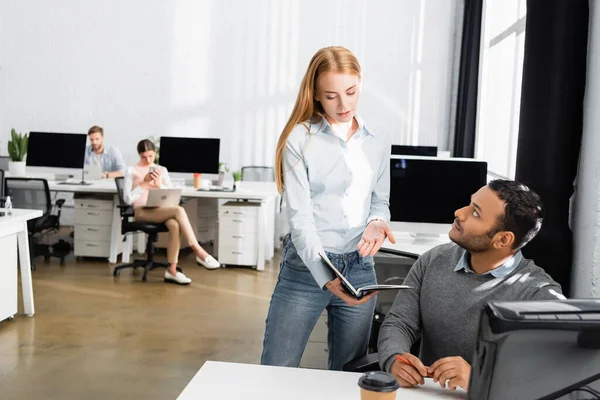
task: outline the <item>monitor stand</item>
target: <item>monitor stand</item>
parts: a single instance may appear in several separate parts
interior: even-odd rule
[[[79,182],[58,182],[57,184],[61,185],[65,185],[84,186],[89,186],[93,184],[85,181],[85,171],[82,167],[82,174],[81,181]]]

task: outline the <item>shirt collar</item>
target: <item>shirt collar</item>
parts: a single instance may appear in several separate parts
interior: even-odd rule
[[[322,117],[321,116],[321,120],[314,123],[308,122],[309,126],[309,133],[314,134],[319,133],[329,129],[329,131],[333,133],[331,127],[326,118]],[[358,124],[358,132],[364,132],[373,136],[375,135],[370,130],[360,115],[356,113],[355,118]]]
[[[489,274],[496,278],[501,278],[506,276],[513,272],[523,259],[522,251],[518,251],[515,255],[500,266],[485,273],[480,275],[487,275]],[[454,267],[454,272],[458,271],[463,270],[468,273],[475,273],[470,266],[470,254],[466,250],[459,260],[455,268]]]

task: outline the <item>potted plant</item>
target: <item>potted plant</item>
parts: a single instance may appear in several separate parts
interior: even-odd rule
[[[223,162],[219,162],[219,168],[218,179],[211,182],[215,186],[222,186],[225,177],[225,173],[229,172],[229,168],[227,164]]]
[[[11,176],[25,176],[26,172],[26,167],[24,159],[27,152],[28,144],[28,135],[17,133],[14,128],[11,131],[11,139],[8,143],[8,151],[10,159],[9,165],[9,169]]]
[[[241,181],[242,173],[241,171],[235,171],[231,173],[233,174],[232,175],[235,183]]]

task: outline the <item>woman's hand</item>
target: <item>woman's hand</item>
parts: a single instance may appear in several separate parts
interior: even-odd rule
[[[388,223],[381,220],[372,220],[367,226],[357,246],[359,253],[364,257],[368,255],[372,256],[376,254],[384,242],[387,237],[391,243],[395,243],[395,239]]]
[[[344,289],[341,282],[340,278],[337,278],[326,283],[326,286],[328,290],[341,299],[350,306],[355,306],[366,303],[373,297],[377,294],[377,292],[373,292],[365,296],[358,300],[353,296],[347,293]]]
[[[147,187],[156,188],[160,188],[162,180],[162,176],[160,170],[158,169],[153,170],[155,171],[150,172],[145,176],[144,181],[148,183]]]

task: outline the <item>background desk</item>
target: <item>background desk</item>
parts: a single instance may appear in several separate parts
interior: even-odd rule
[[[275,367],[256,365],[217,362],[207,361],[190,382],[177,399],[182,400],[210,399],[229,400],[297,400],[360,400],[360,392],[357,382],[362,374],[356,373],[294,368]],[[431,400],[436,399],[466,399],[466,393],[459,389],[455,392],[446,389],[442,389],[430,379],[426,379],[426,384],[417,388],[406,389],[400,388],[397,393],[397,399]]]
[[[6,216],[0,217],[0,321],[13,316],[17,312],[18,292],[17,263],[20,259],[21,282],[25,316],[34,316],[34,308],[31,267],[28,238],[27,221],[42,216],[42,211],[34,210],[12,209],[12,216]],[[7,211],[4,209],[0,209],[0,211]]]
[[[275,241],[274,219],[276,208],[277,191],[274,183],[270,182],[266,183],[261,182],[251,183],[244,182],[236,192],[199,191],[191,187],[182,187],[182,196],[188,198],[207,198],[231,200],[247,200],[260,202],[259,213],[258,240],[258,249],[257,270],[264,270],[264,261],[272,258]],[[119,209],[115,206],[119,203],[114,179],[96,181],[90,181],[91,185],[84,186],[78,185],[60,184],[55,181],[48,181],[50,190],[60,192],[71,192],[77,194],[109,194],[113,196],[113,207],[112,214],[109,262],[116,263],[119,250],[119,245],[122,240],[121,229],[121,222]],[[132,247],[132,241],[128,239],[128,244],[123,250],[122,262],[128,262]]]

